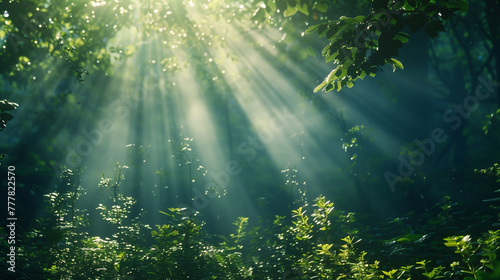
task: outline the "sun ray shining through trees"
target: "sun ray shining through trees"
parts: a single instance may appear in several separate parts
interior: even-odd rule
[[[500,121],[498,0],[386,1],[273,0],[251,1],[227,0],[119,0],[111,1],[63,0],[9,0],[0,2],[0,168],[4,187],[0,250],[4,257],[0,279],[305,279],[500,279],[500,264],[497,258],[500,236],[497,192],[500,175],[498,142]]]

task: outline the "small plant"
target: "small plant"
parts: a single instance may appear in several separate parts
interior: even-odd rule
[[[475,173],[480,174],[491,176],[495,177],[497,183],[500,183],[500,164],[496,163],[491,167],[483,169],[474,169]]]
[[[465,274],[467,280],[478,279],[498,279],[490,277],[500,275],[500,263],[497,259],[497,255],[496,253],[500,247],[499,240],[500,242],[500,230],[494,231],[491,230],[483,234],[483,238],[480,238],[475,241],[468,235],[464,236],[454,236],[443,239],[446,241],[444,245],[455,249],[455,252],[461,256],[461,260],[451,264],[452,271],[454,275],[460,275]]]
[[[209,267],[217,268],[212,262],[210,256],[213,251],[212,249],[204,246],[201,239],[201,234],[202,224],[195,218],[195,214],[186,216],[187,208],[169,208],[167,212],[160,212],[169,217],[169,223],[156,226],[156,230],[151,231],[151,235],[155,240],[156,244],[154,244],[147,258],[150,260],[149,265],[149,275],[153,276],[157,279],[201,279],[210,273],[215,273],[216,269],[210,271]]]
[[[500,121],[500,109],[497,109],[496,111],[486,116],[486,120],[483,123],[483,130],[485,134],[489,134],[487,133],[491,130],[489,129],[497,129],[499,125]]]
[[[424,260],[416,263],[417,265],[415,268],[418,270],[423,270],[422,275],[428,279],[441,279],[446,277],[442,275],[443,273],[444,267],[440,266],[436,267],[432,269],[429,268],[428,265],[431,261]]]
[[[100,188],[110,190],[112,201],[111,206],[101,203],[97,208],[104,221],[111,225],[115,228],[114,233],[108,243],[103,243],[113,247],[114,254],[110,258],[113,270],[117,277],[122,277],[139,273],[144,256],[144,248],[140,245],[145,241],[141,234],[141,230],[150,230],[149,226],[142,223],[141,219],[144,213],[140,213],[135,217],[131,217],[132,209],[137,202],[134,198],[124,196],[120,191],[120,187],[125,178],[123,171],[129,167],[115,162],[114,176],[111,178],[106,178],[103,173],[98,186]]]

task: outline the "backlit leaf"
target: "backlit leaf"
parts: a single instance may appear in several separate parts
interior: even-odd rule
[[[398,60],[394,58],[391,58],[392,64],[394,66],[401,69],[405,69],[404,68],[401,62]]]

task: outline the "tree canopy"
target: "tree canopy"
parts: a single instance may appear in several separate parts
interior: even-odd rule
[[[288,28],[292,25],[305,27],[302,32],[309,33],[317,32],[317,36],[326,38],[328,42],[321,52],[327,62],[337,65],[315,90],[340,90],[346,86],[352,87],[357,79],[363,79],[366,75],[373,76],[387,63],[395,69],[404,67],[398,59],[399,51],[411,38],[411,34],[423,29],[430,38],[436,37],[439,31],[444,31],[444,23],[458,13],[467,13],[468,1],[411,1],[407,0],[389,1],[358,1],[354,3],[347,1],[292,1],[282,0],[242,2],[217,0],[213,1],[166,2],[158,1],[90,1],[59,1],[4,1],[0,7],[3,12],[1,33],[2,43],[2,75],[15,79],[19,74],[33,72],[57,60],[64,60],[80,82],[91,69],[107,69],[113,54],[125,55],[138,47],[133,44],[111,48],[107,45],[120,30],[131,28],[147,36],[159,36],[164,43],[164,48],[187,47],[183,44],[190,44],[189,48],[197,46],[194,41],[213,48],[225,39],[220,37],[213,23],[221,18],[236,26],[248,22],[256,28],[261,28],[266,25]],[[200,17],[188,16],[187,8],[195,6],[202,13]]]

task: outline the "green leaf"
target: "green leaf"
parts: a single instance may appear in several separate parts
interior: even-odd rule
[[[271,1],[266,1],[265,6],[266,4],[266,11],[271,14],[275,12],[276,10],[276,2],[273,0],[269,0]]]
[[[319,25],[315,25],[310,27],[305,30],[305,33],[308,34],[312,33],[318,29],[318,27],[322,24],[317,24]]]
[[[285,17],[289,17],[292,16],[298,12],[298,8],[296,7],[288,6],[286,10],[285,10],[283,14]]]
[[[123,258],[125,256],[126,252],[125,251],[121,251],[117,256],[119,259]]]
[[[165,215],[169,216],[171,215],[163,211],[158,211],[161,213]]]
[[[325,57],[331,55],[331,51],[332,45],[331,42],[329,45],[325,46],[321,53],[323,57],[324,55]]]
[[[410,36],[406,33],[402,32],[398,32],[395,36],[394,38],[398,40],[402,43],[407,43],[409,40]]]
[[[336,56],[337,55],[329,55],[325,57],[326,64],[327,63],[328,63],[334,60],[335,60]]]
[[[406,21],[409,26],[410,26],[410,32],[413,33],[419,30],[427,23],[427,17],[426,19],[425,15],[419,14],[413,14],[415,15],[411,15]]]
[[[400,61],[395,59],[396,58],[391,58],[392,64],[395,67],[402,69],[404,69],[403,65]]]
[[[287,8],[287,4],[285,0],[276,0],[276,7],[282,14]]]
[[[431,38],[433,38],[437,37],[438,33],[438,29],[432,24],[428,23],[430,24],[427,24],[424,30],[427,35]]]
[[[329,29],[326,33],[326,38],[330,40],[334,40],[349,26],[347,25],[343,25],[342,27],[338,28],[335,26]]]
[[[424,236],[421,234],[408,234],[403,237],[396,240],[396,242],[414,242],[418,240]]]
[[[447,242],[444,243],[445,246],[450,247],[457,247],[458,245],[459,244],[455,241],[450,239],[445,239]]]
[[[300,3],[297,7],[299,11],[307,16],[309,16],[309,14],[308,5],[304,3],[305,4],[300,5]]]
[[[318,11],[322,13],[326,13],[328,10],[328,3],[324,2],[319,4],[318,4],[316,8]]]
[[[432,271],[428,273],[422,273],[423,276],[425,276],[430,279],[433,279],[436,273],[435,271]]]
[[[390,278],[392,278],[395,273],[397,273],[397,271],[398,270],[394,269],[390,271],[381,271]]]
[[[452,11],[457,11],[465,13],[467,12],[469,7],[468,3],[469,2],[465,0],[461,0],[457,2],[453,1],[445,1],[442,5]]]
[[[325,92],[328,92],[336,88],[334,86],[332,83],[329,83],[325,88]]]
[[[437,20],[435,20],[430,23],[433,27],[434,27],[439,31],[445,31],[445,29],[443,23]]]
[[[359,77],[362,81],[366,76],[366,72],[365,71],[361,71],[361,74],[359,74]]]
[[[13,116],[9,113],[3,112],[1,113],[0,114],[0,120],[4,121],[5,122],[12,120],[15,117]]]
[[[329,83],[325,80],[326,81],[324,81],[315,88],[313,92],[315,93],[319,91]]]
[[[456,3],[459,9],[459,12],[466,13],[468,12],[469,6],[468,1],[464,0],[459,1],[461,2]]]
[[[10,102],[5,99],[6,100],[0,100],[0,111],[8,111],[16,109],[19,105],[16,103]]]
[[[317,30],[318,32],[319,37],[323,37],[325,34],[328,29],[329,31],[329,25],[326,23],[319,25]]]
[[[321,245],[317,245],[322,247],[320,248],[322,249],[318,250],[319,254],[327,254],[327,255],[331,253],[329,252],[330,248],[334,245],[332,244],[325,244],[323,245],[319,244]]]
[[[366,17],[361,15],[360,16],[356,16],[354,19],[358,22],[360,22],[364,21]]]
[[[347,24],[351,24],[356,22],[357,21],[353,18],[344,16],[342,16],[338,19],[346,23]]]
[[[335,76],[338,70],[342,68],[341,67],[339,64],[335,69],[331,71],[329,75],[328,74],[326,81],[328,82],[332,82],[330,81],[336,80],[336,76]]]
[[[263,22],[265,20],[266,16],[266,10],[261,7],[259,7],[254,13],[252,17],[253,20],[259,22]]]
[[[425,267],[426,265],[427,264],[431,262],[429,261],[425,260],[421,260],[423,261],[419,261],[415,263],[421,265]]]

